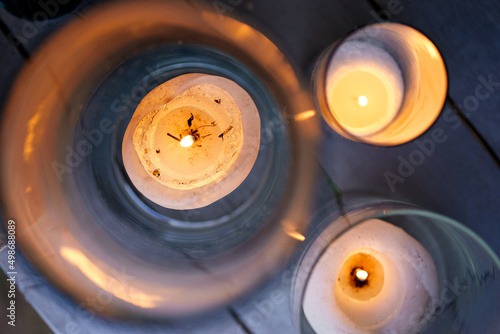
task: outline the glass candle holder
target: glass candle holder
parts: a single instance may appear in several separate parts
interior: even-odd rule
[[[372,198],[347,197],[341,205],[332,202],[317,214],[316,221],[317,226],[309,236],[298,261],[292,285],[292,307],[297,327],[300,333],[441,333],[494,333],[498,330],[500,309],[496,300],[500,292],[500,280],[498,276],[500,260],[486,244],[474,233],[459,223],[449,218],[405,203]]]
[[[58,32],[30,59],[14,86],[2,120],[1,157],[1,200],[3,217],[16,221],[18,246],[22,252],[49,281],[80,304],[91,298],[105,298],[105,303],[95,310],[105,315],[120,317],[166,317],[187,316],[223,305],[248,291],[277,270],[291,254],[297,241],[290,234],[306,229],[313,172],[313,148],[319,125],[311,113],[313,102],[279,49],[257,30],[228,16],[223,17],[210,6],[180,1],[132,1],[108,4],[86,14],[82,20],[74,21]],[[144,97],[164,83],[194,73],[199,77],[216,77],[221,87],[230,82],[234,103],[251,99],[258,112],[257,140],[241,181],[221,196],[188,209],[167,208],[150,199],[131,180],[124,163],[123,140],[133,114]],[[194,110],[181,116],[184,127],[198,126],[199,116]],[[147,112],[163,107],[172,96],[166,93],[155,106],[142,106]],[[224,107],[229,102],[224,94],[209,101],[214,108]],[[182,133],[161,123],[162,139],[175,130],[174,137]],[[224,138],[214,131],[217,143],[234,140],[229,132]],[[231,124],[222,124],[219,130],[226,131]],[[152,150],[169,147],[152,145]],[[227,119],[239,116],[234,112]],[[240,151],[247,149],[243,142]],[[172,161],[161,161],[160,166]]]
[[[343,136],[352,140],[387,146],[402,144],[419,136],[433,124],[443,107],[447,90],[447,76],[444,63],[438,50],[428,38],[413,28],[397,23],[377,23],[359,29],[333,45],[322,54],[316,65],[313,75],[313,92],[316,104],[324,119],[331,128]]]

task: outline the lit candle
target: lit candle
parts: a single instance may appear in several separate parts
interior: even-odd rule
[[[378,219],[372,219],[359,224],[342,235],[329,246],[313,269],[304,294],[303,309],[309,323],[316,333],[417,333],[419,329],[410,319],[421,319],[431,313],[433,302],[438,296],[438,275],[432,258],[425,248],[400,228]]]
[[[258,155],[260,139],[260,119],[257,108],[248,93],[233,81],[217,76],[198,74],[190,74],[177,77],[162,84],[149,93],[139,104],[125,133],[122,152],[125,168],[132,182],[143,195],[160,205],[175,209],[191,209],[206,206],[224,197],[240,185],[249,173]]]
[[[382,130],[395,118],[399,111],[403,100],[404,88],[402,72],[393,57],[385,50],[369,42],[357,41],[349,41],[342,44],[334,53],[327,68],[325,87],[326,100],[332,115],[341,126],[352,134],[359,137],[368,136]]]

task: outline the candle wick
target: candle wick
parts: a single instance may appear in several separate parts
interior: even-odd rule
[[[365,106],[368,104],[368,100],[366,96],[362,95],[358,97],[358,103],[359,105],[364,107]]]
[[[196,141],[196,137],[192,135],[187,135],[187,136],[183,138],[180,142],[180,145],[183,147],[191,147],[194,143]]]
[[[356,268],[354,273],[355,273],[356,280],[362,283],[366,281],[368,277],[368,272],[360,268]]]
[[[231,125],[227,128],[229,129],[227,129],[218,136],[220,138],[223,140],[224,138],[223,139],[224,134],[225,134],[232,129],[232,125]]]
[[[167,133],[168,136],[180,142],[180,139],[176,137],[169,133]]]
[[[189,127],[193,126],[192,125],[192,121],[194,120],[194,117],[192,113],[191,112],[191,117],[189,118],[187,122]]]
[[[209,127],[216,126],[216,122],[212,122],[211,124],[202,125],[197,128],[196,128],[195,132],[196,131],[201,128],[205,127]]]

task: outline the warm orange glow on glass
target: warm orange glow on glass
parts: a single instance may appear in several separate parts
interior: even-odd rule
[[[316,112],[313,110],[308,110],[295,115],[294,118],[297,121],[303,121],[308,119],[314,116],[315,116]]]
[[[304,241],[305,240],[305,236],[300,233],[296,231],[287,231],[286,233],[291,237],[300,241]]]
[[[296,222],[289,219],[285,219],[281,221],[281,224],[286,234],[295,239],[300,241],[304,241],[305,240],[305,236],[298,232],[297,231],[297,224]]]
[[[108,273],[102,270],[96,265],[79,250],[67,247],[62,247],[60,250],[60,254],[67,262],[76,267],[91,281],[100,288],[107,291],[115,297],[140,307],[145,308],[154,308],[157,306],[157,302],[163,301],[163,297],[159,295],[150,295],[145,292],[123,283]],[[114,289],[108,290],[110,287],[114,287]]]

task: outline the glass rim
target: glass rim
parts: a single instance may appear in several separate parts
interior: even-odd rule
[[[390,21],[382,22],[370,22],[359,27],[333,42],[330,46],[321,53],[317,60],[312,73],[311,90],[315,105],[321,115],[321,118],[336,132],[347,139],[375,146],[397,146],[402,145],[421,136],[428,131],[438,118],[445,106],[447,94],[449,89],[448,80],[448,73],[446,64],[439,49],[433,41],[419,30],[411,25]],[[391,127],[393,122],[402,119],[403,111],[405,104],[406,97],[404,97],[401,105],[397,112],[390,122],[374,132],[366,135],[357,135],[342,125],[331,111],[326,98],[326,81],[328,69],[335,55],[343,44],[356,37],[355,35],[362,34],[369,29],[385,28],[383,27],[406,29],[416,33],[423,40],[429,43],[436,49],[438,57],[436,61],[442,65],[444,72],[444,89],[438,110],[432,118],[428,118],[426,122],[427,126],[423,127],[404,140],[398,139],[399,140],[390,139],[382,140],[376,137]],[[405,83],[404,92],[404,96],[407,95],[407,88]],[[394,55],[391,54],[399,66],[401,65]],[[401,130],[390,129],[395,133]]]
[[[293,262],[294,267],[290,290],[290,306],[292,313],[292,318],[295,328],[301,330],[302,321],[301,314],[305,290],[310,280],[312,272],[331,244],[352,228],[370,219],[397,216],[417,216],[437,220],[439,224],[443,223],[455,229],[469,237],[488,255],[496,267],[500,270],[500,261],[499,257],[484,240],[471,229],[454,219],[441,214],[401,200],[397,200],[374,196],[368,196],[349,194],[342,197],[341,201],[347,202],[347,208],[342,205],[342,209],[340,207],[338,199],[334,199],[319,208],[313,216],[311,225],[317,225],[305,237],[310,240],[299,249],[298,253]],[[348,222],[338,230],[333,231],[327,229],[336,223],[340,224],[339,220],[350,214],[358,213],[364,206],[375,205],[374,210],[384,210],[382,215],[370,213],[366,213],[364,217],[353,222]],[[392,209],[383,209],[384,206],[395,205]],[[311,261],[305,264],[304,260],[310,257]],[[327,235],[326,239],[321,238],[323,234]],[[343,214],[337,214],[341,209]],[[359,200],[360,203],[351,203]]]

